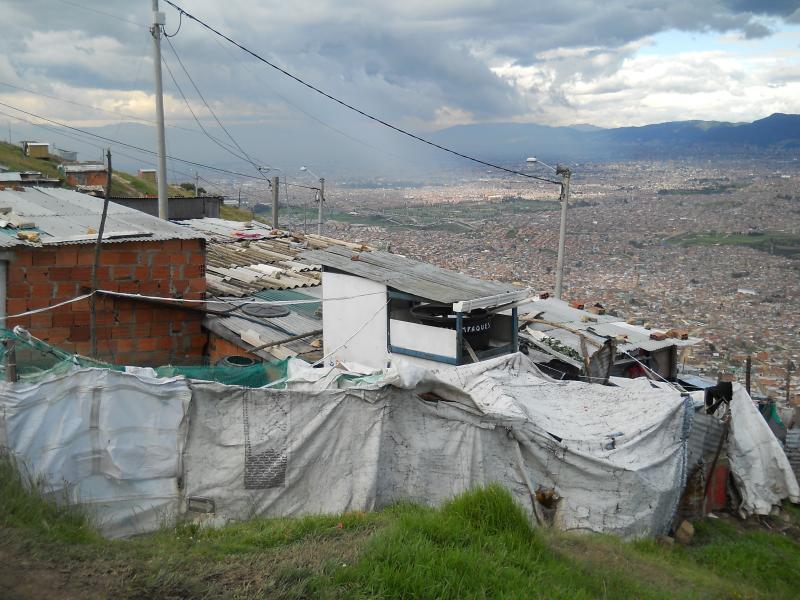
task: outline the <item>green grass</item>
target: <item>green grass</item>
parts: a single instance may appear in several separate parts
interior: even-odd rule
[[[92,531],[86,515],[72,509],[58,508],[35,491],[31,492],[6,462],[0,473],[0,584],[21,580],[33,573],[51,585],[54,581],[73,593],[74,582],[114,598],[454,598],[794,598],[800,582],[800,545],[788,536],[754,527],[744,527],[732,518],[697,522],[697,536],[689,547],[665,547],[650,539],[627,543],[611,536],[570,534],[532,528],[526,514],[500,486],[491,486],[463,494],[437,509],[403,503],[379,512],[283,519],[254,519],[217,528],[187,523],[127,541],[105,541]],[[800,509],[789,510],[794,532],[800,531]]]
[[[46,177],[57,178],[61,177],[57,167],[59,163],[54,161],[25,157],[20,146],[11,144],[4,142],[0,142],[0,164],[5,165],[11,171],[38,171],[43,173]]]
[[[750,247],[773,254],[791,257],[800,257],[800,235],[776,232],[742,233],[729,233],[705,232],[703,233],[687,233],[672,237],[668,240],[670,244],[682,246],[710,246],[719,245],[742,246]]]

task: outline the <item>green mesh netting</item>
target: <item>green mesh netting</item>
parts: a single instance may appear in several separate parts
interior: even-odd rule
[[[7,363],[7,353],[13,341],[14,358],[18,380],[35,381],[44,377],[66,373],[77,367],[91,367],[125,371],[125,366],[112,364],[67,352],[22,332],[18,334],[11,330],[0,328],[0,370],[5,378]],[[262,387],[266,385],[279,388],[287,376],[288,360],[285,360],[240,367],[232,366],[162,366],[155,369],[156,375],[160,377],[183,376],[190,379],[219,382],[228,385],[251,387]]]
[[[277,387],[277,383],[286,378],[288,360],[259,363],[251,366],[241,367],[219,366],[164,366],[156,368],[156,372],[159,377],[171,377],[181,375],[191,379],[210,381],[214,381],[228,385],[233,385],[249,387],[261,387],[272,384]]]

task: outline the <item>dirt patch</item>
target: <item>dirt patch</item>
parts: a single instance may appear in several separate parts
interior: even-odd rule
[[[69,566],[58,566],[31,560],[26,557],[21,557],[7,548],[0,548],[0,589],[5,600],[36,600],[40,599],[55,600],[97,600],[109,597],[111,589],[104,576],[74,569]]]

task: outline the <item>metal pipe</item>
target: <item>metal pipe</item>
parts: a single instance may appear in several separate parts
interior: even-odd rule
[[[5,260],[0,260],[0,319],[2,323],[2,327],[7,328],[6,318],[7,314],[6,312],[7,296],[7,284],[8,262]]]
[[[318,235],[322,235],[323,213],[323,208],[325,189],[325,179],[321,177],[319,180],[320,184],[319,195],[318,220]]]
[[[555,297],[561,300],[562,296],[563,272],[565,252],[566,224],[567,214],[570,192],[570,182],[571,172],[568,167],[558,166],[556,173],[562,176],[562,191],[561,196],[562,204],[559,237],[559,242],[556,272]]]
[[[168,200],[167,181],[166,148],[164,117],[163,92],[161,58],[161,40],[162,30],[165,20],[165,14],[159,12],[158,0],[152,0],[153,22],[150,30],[153,41],[154,71],[155,79],[156,118],[158,167],[157,176],[158,202],[158,216],[162,219],[168,219]]]
[[[272,178],[271,186],[272,184],[272,225],[273,229],[278,229],[279,225],[279,177],[276,176]]]

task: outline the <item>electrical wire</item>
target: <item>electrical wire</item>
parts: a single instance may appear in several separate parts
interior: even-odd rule
[[[270,61],[224,34],[201,19],[188,12],[170,0],[165,0],[165,2],[181,13],[213,33],[229,42],[254,58],[311,90],[348,109],[366,118],[417,141],[472,162],[501,171],[516,175],[557,185],[562,185],[562,182],[512,169],[473,157],[424,138],[390,123],[378,117],[364,111],[330,94]]]
[[[212,116],[218,125],[223,131],[235,146],[260,173],[260,168],[253,159],[241,146],[222,123],[203,95],[199,88],[185,66],[171,41],[167,39],[168,44],[184,73],[191,83],[195,91],[198,95],[208,111]]]
[[[195,121],[205,135],[218,146],[233,156],[250,164],[257,167],[258,166],[243,156],[235,152],[228,146],[211,134],[205,127],[197,116],[183,91],[177,81],[168,63],[164,57],[162,61],[169,75],[179,94],[180,95]]]
[[[139,22],[127,19],[114,14],[102,11],[68,0],[58,0],[59,2],[91,12],[108,17],[113,18],[113,19],[147,29],[147,26],[143,25]]]
[[[391,299],[389,299],[385,304],[379,307],[377,311],[350,336],[341,344],[318,360],[311,365],[313,367],[323,363],[328,358],[343,348],[347,346],[347,344],[367,327],[390,303]]]
[[[98,139],[152,155],[157,155],[155,151],[150,150],[131,144],[96,134],[31,112],[27,111],[6,103],[0,101],[0,106],[4,106],[11,109],[35,118],[40,119],[58,126]],[[255,176],[226,169],[212,166],[168,155],[166,158],[194,166],[201,167],[210,170],[255,180],[263,181],[262,177]],[[298,187],[306,187],[309,189],[318,189],[308,186],[304,186],[297,184],[289,184]]]

